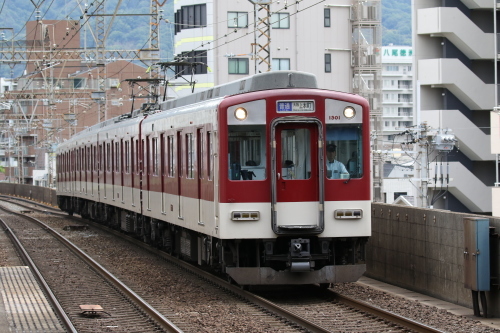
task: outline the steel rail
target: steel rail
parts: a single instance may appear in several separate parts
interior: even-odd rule
[[[3,207],[0,207],[3,210],[13,214],[18,215],[31,220],[41,225],[48,232],[56,238],[97,272],[106,279],[132,301],[136,304],[161,327],[167,332],[176,333],[184,333],[177,326],[165,317],[132,290],[119,280],[102,266],[71,242],[41,221],[33,217],[25,215],[21,213],[9,210]]]
[[[443,333],[445,332],[437,329],[418,322],[413,320],[373,306],[363,301],[358,300],[351,298],[347,296],[341,295],[332,290],[328,290],[330,295],[335,299],[343,303],[360,310],[371,314],[377,317],[385,319],[400,326],[402,326],[416,332],[423,333]]]
[[[65,312],[62,307],[33,261],[19,240],[16,236],[8,226],[3,219],[0,218],[0,224],[2,224],[4,230],[8,236],[11,240],[22,260],[25,264],[29,266],[31,271],[38,282],[44,293],[47,297],[49,302],[52,306],[56,314],[61,321],[62,326],[69,332],[77,333],[76,329],[73,325],[70,319]],[[0,209],[5,211],[9,211],[3,209],[1,206]]]

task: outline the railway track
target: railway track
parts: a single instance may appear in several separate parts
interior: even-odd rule
[[[4,230],[11,234],[26,262],[33,270],[38,272],[39,280],[44,288],[47,295],[51,295],[50,299],[60,319],[68,331],[75,332],[88,332],[105,331],[111,328],[118,328],[120,332],[157,332],[161,331],[172,332],[181,332],[178,328],[158,313],[111,274],[81,250],[38,219],[15,212],[0,205],[0,210],[5,213],[0,221],[4,224]],[[120,318],[127,317],[127,321]]]
[[[99,255],[101,264],[119,276],[149,303],[168,318],[184,332],[193,331],[194,323],[202,321],[206,331],[216,331],[218,319],[226,331],[260,331],[293,332],[305,331],[314,332],[335,332],[339,331],[360,332],[442,332],[421,324],[394,315],[372,307],[365,303],[357,304],[355,300],[336,295],[330,290],[315,288],[294,288],[293,294],[290,290],[283,291],[251,293],[187,264],[132,238],[128,238],[127,244],[131,242],[142,248],[154,253],[176,267],[179,271],[174,273],[175,278],[169,277],[160,269],[150,269],[153,267],[161,267],[161,263],[151,258],[143,257],[142,251],[132,250],[132,254],[124,254],[122,246],[130,248],[130,245],[119,245],[115,251],[124,258],[123,264],[117,264],[116,256],[108,258],[98,254],[104,250],[97,247],[97,243],[105,243],[110,236],[97,236],[92,230],[92,236],[82,237],[69,230],[66,234],[93,256]],[[143,281],[125,268],[135,266],[140,269],[149,269],[149,281]],[[169,297],[165,295],[173,295],[173,287],[176,282],[188,286],[188,291],[181,290],[180,295],[191,294],[187,299],[180,296]],[[203,299],[195,299],[199,306],[187,305],[195,293]],[[67,222],[59,222],[53,226],[57,229],[62,229]],[[184,271],[189,271],[204,281],[194,281],[192,276]],[[219,313],[218,309],[224,312],[228,305],[233,313]],[[85,225],[90,222],[82,220],[78,223]],[[123,237],[122,233],[113,231],[116,235]],[[226,290],[224,295],[219,293],[221,289]],[[27,206],[26,211],[36,209]],[[173,271],[172,266],[166,271]],[[287,295],[288,301],[282,296]],[[232,322],[232,328],[228,322]],[[153,282],[157,280],[164,282]]]

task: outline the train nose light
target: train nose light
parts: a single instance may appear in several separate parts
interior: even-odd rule
[[[343,113],[345,117],[349,119],[353,118],[356,114],[356,112],[353,107],[348,106],[348,107],[345,108]]]
[[[235,110],[234,114],[236,118],[237,119],[241,121],[246,119],[247,117],[247,110],[241,107],[240,107]]]
[[[231,220],[236,221],[256,221],[260,220],[260,212],[256,211],[233,211],[231,214]]]

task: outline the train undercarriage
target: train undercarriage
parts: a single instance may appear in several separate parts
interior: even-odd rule
[[[332,283],[356,281],[365,271],[365,247],[368,237],[334,238],[323,238],[311,235],[302,237],[292,236],[281,236],[271,239],[220,239],[193,231],[164,221],[155,219],[108,205],[78,198],[58,196],[59,207],[71,215],[75,213],[85,218],[124,232],[184,260],[209,268],[217,273],[222,274],[240,285],[293,284],[319,284],[327,287]]]

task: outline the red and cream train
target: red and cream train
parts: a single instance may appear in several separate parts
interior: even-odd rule
[[[57,195],[60,208],[71,214],[75,213],[143,238],[147,242],[198,264],[212,267],[242,285],[335,283],[357,280],[365,270],[365,245],[371,233],[369,139],[369,109],[367,101],[357,95],[318,89],[314,75],[292,71],[277,71],[252,76],[185,97],[160,103],[154,111],[137,110],[86,129],[59,145],[57,152]],[[337,158],[348,170],[332,180],[328,171],[325,148],[329,143],[337,146]]]

